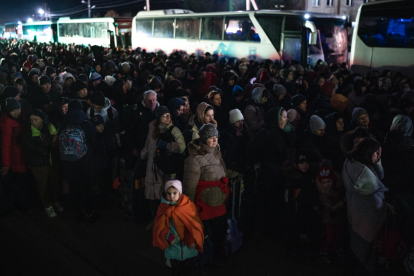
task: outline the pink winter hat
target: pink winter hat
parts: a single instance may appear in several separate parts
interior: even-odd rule
[[[169,189],[167,188],[173,187],[177,189],[180,193],[181,195],[182,193],[182,183],[178,180],[170,180],[165,183],[165,192]]]

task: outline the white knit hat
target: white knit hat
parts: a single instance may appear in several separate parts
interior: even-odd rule
[[[112,84],[117,80],[113,77],[108,75],[108,76],[105,77],[105,82],[110,86],[114,85]]]
[[[182,183],[178,180],[170,180],[165,183],[165,192],[167,192],[167,190],[171,187],[173,187],[177,189],[180,193],[181,195],[182,193]]]
[[[240,110],[238,109],[234,109],[229,112],[229,120],[231,124],[232,124],[238,121],[243,120],[244,120],[244,118]]]

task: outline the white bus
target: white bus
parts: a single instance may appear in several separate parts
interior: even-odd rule
[[[375,2],[363,4],[359,9],[357,16],[353,35],[350,62],[351,66],[351,70],[357,73],[365,74],[374,69],[380,70],[389,69],[395,72],[399,71],[414,80],[414,1],[400,1],[393,1]]]
[[[22,38],[26,40],[33,41],[41,42],[43,43],[54,42],[54,30],[52,29],[56,29],[56,23],[54,23],[50,21],[31,21],[33,22],[28,22],[24,24],[22,24]]]
[[[132,21],[132,45],[133,49],[140,47],[149,52],[163,50],[168,55],[173,52],[178,51],[189,54],[193,53],[198,56],[208,52],[221,58],[245,58],[260,61],[268,59],[281,63],[285,61],[296,60],[303,64],[307,63],[308,57],[307,27],[312,31],[309,37],[310,44],[315,44],[317,31],[315,26],[312,22],[305,20],[303,16],[292,12],[268,11],[248,11],[230,12],[196,13],[186,10],[159,10],[157,11],[147,11],[139,12]]]
[[[349,16],[310,12],[296,10],[292,10],[291,12],[300,14],[314,23],[317,29],[317,44],[309,46],[309,59],[308,63],[313,67],[319,59],[325,61],[329,64],[336,64],[344,62],[348,63],[348,34]]]
[[[14,22],[12,23],[5,23],[3,29],[3,33],[2,37],[6,39],[15,38],[21,38],[21,32],[22,28],[20,23],[19,25],[19,22]]]
[[[110,47],[111,43],[111,31],[114,35],[115,32],[114,19],[109,17],[105,18],[96,18],[76,19],[72,19],[69,17],[61,17],[57,22],[58,36],[58,40],[60,43],[69,44],[75,43],[77,45],[96,45],[106,47]]]

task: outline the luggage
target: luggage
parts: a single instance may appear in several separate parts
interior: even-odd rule
[[[199,252],[197,256],[195,261],[194,268],[198,268],[202,267],[212,260],[213,255],[214,251],[213,245],[211,239],[207,236],[206,235],[204,242],[203,248],[203,252],[201,253]]]
[[[240,209],[241,199],[242,187],[243,181],[239,181],[235,182],[231,182],[232,188],[232,198],[231,217],[227,219],[227,233],[225,238],[224,245],[222,252],[223,255],[228,256],[236,252],[241,246],[243,242],[243,232],[238,229],[237,221],[235,217],[236,210],[238,210],[240,216]]]

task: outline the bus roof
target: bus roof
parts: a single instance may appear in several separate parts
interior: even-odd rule
[[[310,18],[314,17],[317,18],[327,18],[344,20],[343,16],[349,17],[346,15],[339,15],[323,13],[313,12],[309,12],[301,10],[287,10],[290,12],[299,14],[303,15],[307,14],[311,17]]]
[[[167,16],[165,17],[174,16],[190,16],[199,15],[203,16],[214,15],[226,15],[247,14],[264,14],[275,13],[283,15],[292,15],[299,16],[299,14],[290,11],[272,10],[263,10],[241,11],[218,12],[195,13],[191,11],[187,10],[158,10],[154,11],[140,11],[134,18],[140,18],[160,16]]]
[[[22,24],[22,26],[38,25],[50,25],[55,23],[51,21],[33,21],[31,22],[27,22]]]
[[[114,18],[110,17],[92,18],[86,18],[72,19],[69,17],[62,17],[56,22],[58,23],[81,22],[114,22]]]
[[[14,25],[19,23],[17,22],[12,22],[10,23],[5,23],[4,26],[9,25]]]

